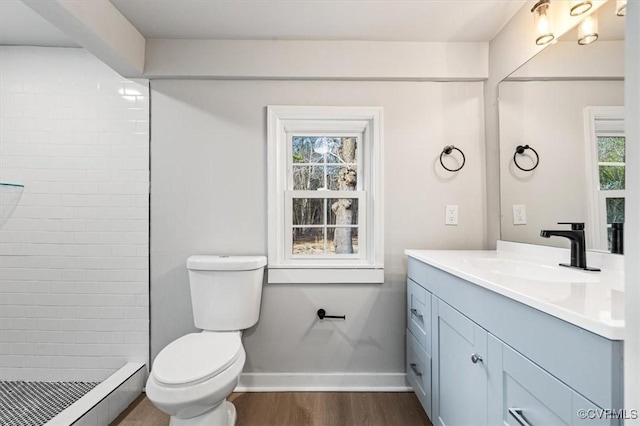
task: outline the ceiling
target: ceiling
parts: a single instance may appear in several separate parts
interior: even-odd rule
[[[489,42],[525,2],[524,0],[219,0],[110,0],[120,13],[146,38],[181,39],[266,40],[353,40],[431,42]],[[78,46],[74,42],[18,0],[0,0],[0,44],[54,46]]]
[[[278,40],[362,40],[385,41],[454,42],[490,41],[523,4],[524,0],[485,0],[481,1],[465,0],[394,0],[390,1],[370,0],[216,0],[209,1],[179,0],[153,1],[149,0],[110,0],[116,7],[146,38]]]
[[[38,46],[61,47],[81,47],[68,37],[57,28],[43,18],[19,0],[0,0],[0,45],[23,45]]]

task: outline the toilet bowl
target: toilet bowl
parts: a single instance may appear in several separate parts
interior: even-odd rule
[[[251,327],[258,321],[266,256],[230,256],[196,255],[187,260],[195,326],[203,331],[182,336],[165,347],[155,358],[146,386],[147,397],[158,408],[171,416],[170,426],[235,426],[236,415],[235,406],[225,399],[234,391],[245,363],[246,356],[241,339],[241,330]]]
[[[147,396],[158,408],[171,416],[171,426],[230,425],[235,424],[235,408],[225,400],[237,385],[238,379],[244,365],[246,357],[240,338],[240,332],[204,332],[185,335],[170,344],[156,357],[146,388]]]

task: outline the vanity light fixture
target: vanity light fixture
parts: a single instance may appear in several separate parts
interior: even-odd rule
[[[580,0],[578,1],[572,1],[570,11],[570,15],[573,16],[578,16],[583,14],[590,10],[592,7],[592,1],[590,0]]]
[[[536,45],[545,45],[552,41],[555,37],[552,30],[551,23],[550,4],[550,0],[539,0],[530,11],[534,14],[534,22],[536,29],[537,36],[536,41]]]
[[[627,0],[617,0],[616,3],[616,15],[619,16],[625,16],[626,14],[626,12]]]
[[[598,22],[596,16],[590,15],[583,20],[580,24],[578,30],[578,45],[587,45],[592,43],[598,39]]]

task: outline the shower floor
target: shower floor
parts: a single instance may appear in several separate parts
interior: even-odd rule
[[[37,382],[15,381],[0,381],[0,426],[38,426],[43,425],[96,386],[100,382]]]

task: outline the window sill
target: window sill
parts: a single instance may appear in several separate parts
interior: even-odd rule
[[[380,268],[365,268],[349,269],[327,268],[268,268],[268,284],[308,284],[312,283],[321,284],[380,284],[384,283],[384,269]]]

